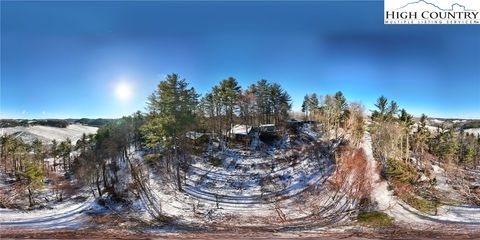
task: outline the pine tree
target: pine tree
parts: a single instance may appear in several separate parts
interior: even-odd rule
[[[160,146],[166,150],[172,152],[174,157],[176,166],[177,182],[178,189],[182,190],[180,178],[180,164],[179,154],[183,149],[180,143],[183,139],[187,130],[191,129],[197,120],[195,112],[198,104],[198,96],[193,88],[188,88],[188,84],[185,79],[179,79],[177,74],[170,74],[165,80],[160,82],[156,91],[149,97],[148,108],[150,112],[145,124],[142,128],[147,146],[153,148]]]
[[[346,98],[341,91],[338,91],[334,96],[334,98],[336,102],[336,106],[338,110],[339,114],[339,116],[337,116],[337,124],[343,126],[344,126],[345,121],[348,119],[350,113],[348,108],[348,104]]]
[[[388,105],[388,100],[386,97],[382,96],[377,99],[377,104],[376,102],[375,107],[378,109],[372,111],[372,120],[375,121],[380,122],[391,121],[395,119],[395,115],[397,115],[398,111],[398,105],[395,101],[391,101]]]
[[[409,163],[410,155],[410,151],[409,140],[411,128],[413,124],[413,119],[412,115],[408,114],[405,109],[402,109],[400,115],[399,120],[403,126],[405,139],[405,162],[408,163]],[[403,143],[404,142],[400,143],[403,144]]]
[[[224,109],[226,121],[225,122],[225,129],[230,129],[233,124],[234,113],[237,106],[238,100],[241,93],[241,88],[235,78],[231,77],[226,79],[221,82],[219,87],[220,91],[220,101],[222,104]]]
[[[459,150],[459,146],[457,140],[457,135],[454,128],[450,127],[448,131],[444,131],[441,136],[440,147],[440,156],[444,161],[447,165],[452,163],[456,163],[458,150]]]
[[[263,79],[259,81],[258,81],[256,85],[256,90],[257,104],[260,116],[260,123],[269,123],[270,121],[271,111],[271,107],[269,94],[270,90],[270,85],[267,80]]]
[[[282,88],[279,84],[275,83],[270,85],[269,90],[269,96],[270,100],[269,103],[271,106],[272,112],[274,116],[274,123],[278,125],[280,123],[288,117],[288,112],[290,111],[291,107],[291,98],[288,93],[284,90]]]
[[[307,120],[312,120],[315,115],[316,115],[319,108],[320,102],[320,101],[317,94],[316,93],[312,93],[314,94],[311,94],[308,100],[308,104],[309,114],[309,119]]]
[[[43,145],[41,141],[37,139],[35,139],[32,143],[33,153],[34,151],[34,161],[38,162],[39,163],[43,163],[44,158],[44,154]]]
[[[426,125],[427,125],[427,117],[424,113],[422,115],[417,126],[417,129],[414,135],[414,151],[418,154],[419,154],[420,159],[424,160],[423,159],[425,151],[425,148],[427,148],[427,144],[429,140],[430,133]]]
[[[56,161],[59,155],[59,149],[57,141],[54,138],[50,147],[50,155],[52,156],[53,160],[53,168],[55,172],[56,170],[56,165],[57,165]]]
[[[463,158],[463,164],[466,166],[471,166],[473,164],[473,160],[474,156],[475,153],[473,148],[467,148],[462,158]]]
[[[388,109],[388,99],[382,95],[382,96],[377,99],[377,103],[373,106],[377,107],[378,110],[374,110],[372,113],[372,120],[377,121],[385,121]]]
[[[83,133],[80,139],[76,142],[76,147],[75,145],[76,150],[80,150],[80,154],[84,154],[86,152],[86,148],[88,143],[87,135],[84,133]]]
[[[71,166],[70,159],[71,161],[70,154],[72,151],[72,144],[70,138],[67,138],[67,139],[59,144],[59,149],[60,155],[62,158],[63,165],[63,169],[66,173],[69,170]]]
[[[391,101],[388,107],[388,110],[386,116],[386,120],[392,121],[393,119],[394,121],[396,114],[397,116],[398,110],[399,108],[397,103],[395,101]]]
[[[34,161],[28,160],[26,160],[24,164],[25,164],[25,171],[21,172],[20,175],[24,184],[27,187],[29,199],[29,203],[31,207],[35,205],[34,197],[34,193],[35,191],[43,186],[43,181],[45,176],[43,171],[42,169],[42,165]]]
[[[309,105],[310,97],[307,93],[304,97],[303,104],[302,102],[301,110],[304,114],[304,119],[307,120],[308,120],[309,116],[308,117],[309,113]]]
[[[6,175],[7,171],[8,161],[11,153],[12,151],[13,144],[13,140],[11,136],[6,134],[2,136],[0,140],[1,148],[1,157],[4,163],[4,172]]]

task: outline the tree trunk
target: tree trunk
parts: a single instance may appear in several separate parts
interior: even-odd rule
[[[15,156],[15,152],[13,155],[13,170],[15,171],[13,171],[16,176],[17,173],[17,161]]]
[[[407,164],[411,164],[410,163],[409,159],[410,161],[409,154],[410,156],[409,151],[409,138],[408,133],[407,131],[406,139],[405,154],[405,158],[406,158],[405,160]]]
[[[166,156],[165,159],[166,157],[166,166],[167,174],[170,174],[170,156]],[[169,153],[168,155],[170,155]]]
[[[110,192],[107,180],[106,173],[106,165],[104,162],[102,165],[102,174],[104,189],[108,192]]]
[[[176,168],[176,174],[177,182],[177,186],[180,192],[182,192],[183,191],[181,183],[180,169],[180,165],[181,164],[177,163]]]
[[[102,193],[100,185],[100,178],[98,172],[98,170],[96,174],[95,178],[96,177],[95,181],[99,197],[103,196],[102,195]]]
[[[5,153],[5,175],[7,172],[7,163],[8,155],[9,154]]]
[[[180,171],[180,164],[178,156],[178,151],[176,135],[176,131],[174,131],[173,138],[174,154],[176,167],[176,171],[177,185],[179,191],[181,192],[182,190],[181,182]]]
[[[400,160],[404,161],[403,154],[403,136],[401,136],[400,147]]]
[[[68,160],[68,170],[70,171],[72,166],[71,165],[71,158],[69,153]]]
[[[94,198],[96,198],[95,190],[94,189],[90,183],[89,186],[90,184],[90,189]]]
[[[28,193],[30,207],[33,207],[34,205],[34,203],[32,195],[32,191],[30,186],[27,187]]]

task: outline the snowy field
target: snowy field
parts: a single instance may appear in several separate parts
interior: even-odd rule
[[[52,127],[46,126],[18,127],[0,128],[0,134],[3,135],[4,134],[13,135],[21,139],[25,142],[30,143],[36,139],[40,140],[44,143],[51,143],[51,141],[55,139],[59,142],[64,141],[68,138],[74,143],[80,139],[83,134],[95,134],[99,128],[77,124],[72,124],[64,128]]]

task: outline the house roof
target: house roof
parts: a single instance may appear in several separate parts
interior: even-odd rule
[[[252,129],[252,127],[248,125],[236,125],[231,129],[230,129],[229,133],[231,134],[240,135],[247,135]]]

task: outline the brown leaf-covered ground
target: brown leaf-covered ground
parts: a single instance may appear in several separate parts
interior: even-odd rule
[[[313,232],[266,232],[261,230],[249,229],[241,229],[234,231],[201,231],[190,232],[162,233],[144,231],[135,231],[112,229],[100,229],[96,228],[77,230],[39,231],[17,230],[11,229],[0,233],[0,239],[10,239],[14,238],[31,239],[324,239],[328,240],[339,239],[359,240],[368,239],[396,239],[400,240],[409,239],[416,239],[420,240],[429,239],[447,239],[451,240],[476,239],[480,239],[480,230],[471,230],[462,231],[462,229],[435,229],[422,231],[396,227],[376,229],[361,229],[341,231],[330,231],[332,230]]]

